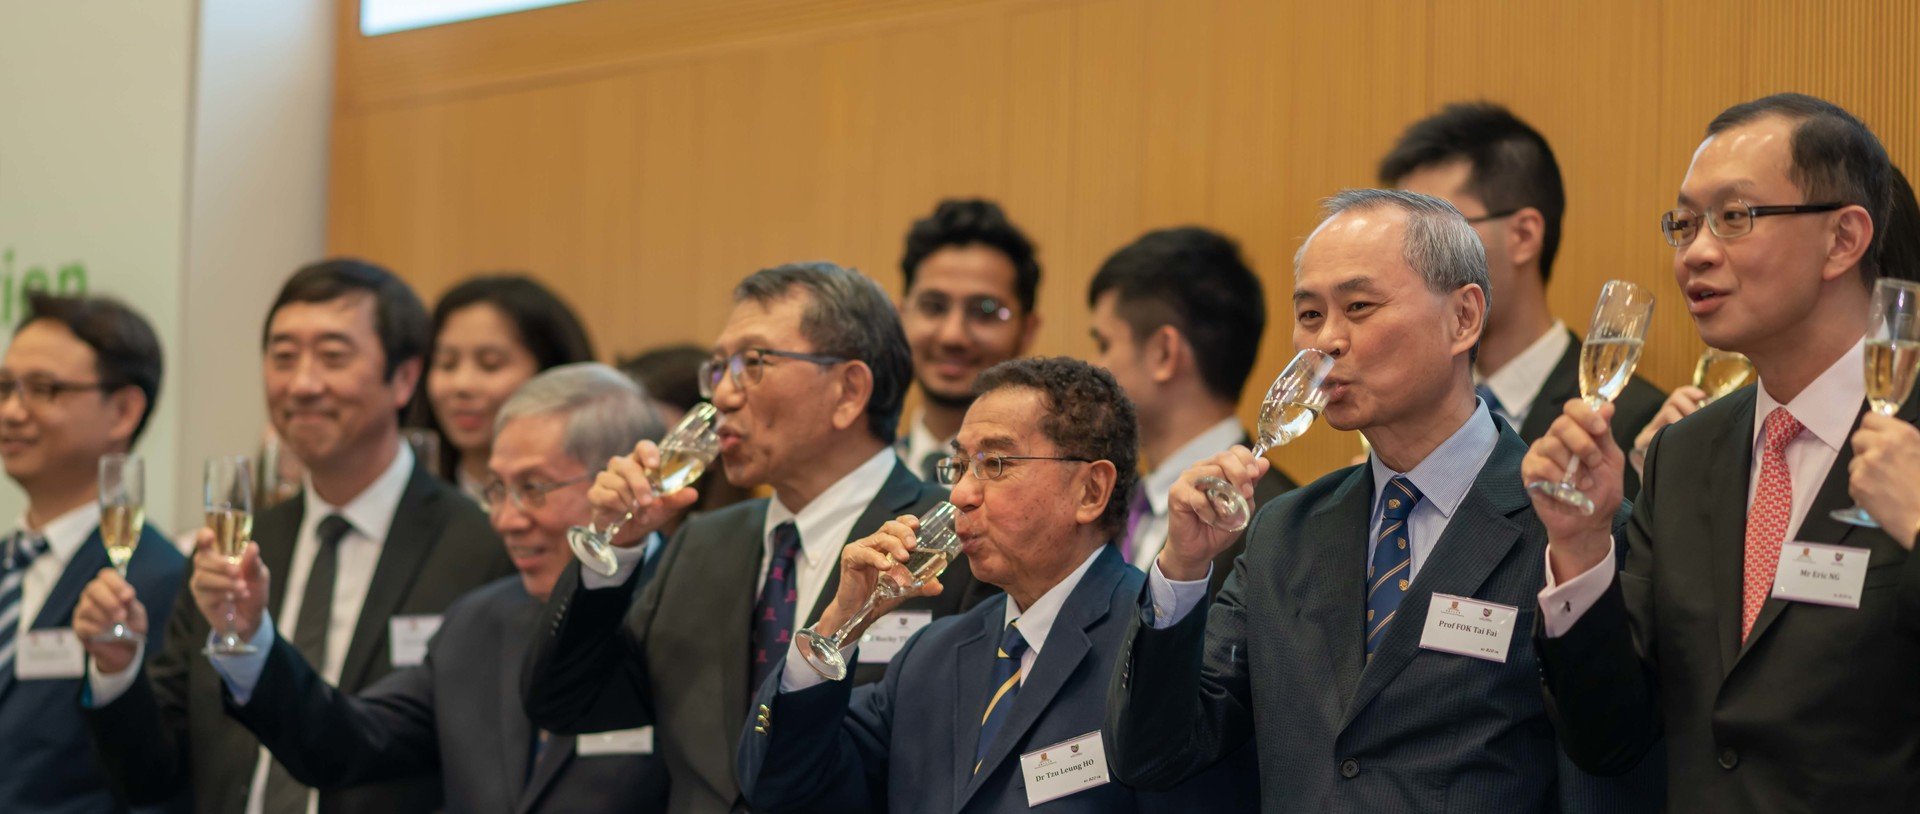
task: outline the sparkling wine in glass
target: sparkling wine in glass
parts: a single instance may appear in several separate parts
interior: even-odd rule
[[[1309,348],[1299,352],[1274,381],[1264,397],[1256,429],[1258,436],[1252,452],[1256,458],[1264,456],[1269,450],[1286,444],[1305,433],[1327,404],[1324,382],[1335,360],[1324,352]],[[1208,497],[1214,516],[1203,520],[1219,529],[1234,532],[1244,529],[1251,520],[1251,505],[1235,486],[1222,478],[1209,476],[1198,480],[1196,484]]]
[[[665,497],[697,481],[718,454],[720,445],[717,429],[719,419],[717,411],[711,404],[703,402],[695,405],[660,442],[660,466],[646,475],[656,497]],[[611,542],[621,526],[632,519],[636,509],[630,509],[623,515],[607,525],[574,526],[568,530],[567,538],[577,558],[587,567],[604,576],[611,576],[619,570]]]
[[[144,526],[144,461],[138,454],[116,453],[103,456],[99,463],[98,488],[101,511],[100,532],[112,566],[124,580],[127,575],[128,566],[138,544]],[[132,631],[122,622],[115,622],[109,630],[95,637],[97,642],[139,642],[145,637]]]
[[[1868,407],[1883,416],[1895,416],[1913,390],[1917,374],[1920,370],[1920,283],[1881,277],[1876,283],[1870,307],[1870,321],[1865,343],[1864,369]],[[1852,525],[1873,528],[1879,525],[1864,509],[1857,505],[1832,512],[1832,518]]]
[[[1750,361],[1742,354],[1720,350],[1709,347],[1698,358],[1693,374],[1692,385],[1706,393],[1706,397],[1701,406],[1718,399],[1752,381],[1754,376],[1754,369]]]
[[[920,518],[915,544],[905,565],[913,581],[901,586],[888,574],[881,575],[862,608],[830,635],[823,635],[810,626],[796,633],[799,651],[805,661],[824,678],[837,681],[846,677],[849,668],[840,652],[846,636],[863,623],[878,603],[907,595],[941,574],[954,558],[960,557],[961,541],[953,527],[961,512],[952,504],[941,501]]]
[[[1616,397],[1625,388],[1637,365],[1653,312],[1654,298],[1651,292],[1629,281],[1611,280],[1603,286],[1581,353],[1580,380],[1582,398],[1589,408],[1596,410]],[[1590,498],[1578,490],[1572,482],[1579,469],[1579,459],[1569,459],[1562,481],[1537,481],[1527,484],[1527,488],[1557,499],[1584,514],[1590,514],[1596,509]]]
[[[203,481],[203,504],[207,528],[213,532],[217,552],[232,564],[239,562],[251,537],[254,504],[252,463],[247,456],[223,456],[206,459]],[[253,653],[258,650],[241,638],[237,631],[235,599],[229,594],[224,605],[224,627],[203,650],[210,655],[241,655]]]

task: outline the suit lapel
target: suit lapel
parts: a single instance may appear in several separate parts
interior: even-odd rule
[[[1302,633],[1324,635],[1338,699],[1351,700],[1358,688],[1365,659],[1366,545],[1372,500],[1372,479],[1368,465],[1355,466],[1347,478],[1310,516],[1295,541],[1279,541],[1297,546],[1304,560],[1295,572],[1303,578],[1296,593],[1307,606],[1305,617],[1311,624],[1302,626]]]
[[[1723,477],[1709,478],[1704,499],[1694,502],[1692,509],[1698,526],[1707,529],[1707,544],[1714,562],[1712,592],[1723,676],[1733,668],[1741,643],[1741,613],[1744,583],[1745,520],[1747,513],[1747,494],[1751,478],[1754,389],[1747,388],[1722,397],[1733,414],[1710,443],[1708,460],[1724,462]]]
[[[33,629],[61,627],[71,625],[72,616],[84,588],[102,568],[110,564],[97,527],[75,552],[61,576],[49,594],[32,624]]]
[[[541,604],[528,597],[526,605],[507,615],[509,622],[504,628],[493,631],[501,645],[496,665],[497,685],[501,690],[498,700],[499,736],[501,740],[501,770],[507,781],[508,796],[506,804],[520,808],[537,795],[528,792],[528,768],[532,746],[533,730],[521,703],[523,693],[521,664],[529,644],[528,640],[539,620]]]
[[[719,706],[718,720],[723,722],[725,732],[738,733],[743,727],[749,707],[752,613],[757,600],[759,569],[764,549],[764,531],[768,501],[762,498],[753,511],[741,513],[738,527],[723,531],[723,539],[708,541],[684,540],[685,545],[712,545],[717,549],[715,554],[724,557],[719,574],[726,582],[712,586],[721,604],[721,618],[713,620],[727,638],[719,650],[729,662],[721,671],[723,686],[714,699]],[[716,788],[725,788],[733,782],[731,762],[724,767],[714,767],[720,774],[710,777]],[[674,619],[654,619],[652,624],[699,624],[702,620]]]
[[[576,736],[552,734],[536,765],[515,807],[518,812],[531,811],[543,795],[574,757],[577,740]]]
[[[872,533],[886,522],[899,516],[917,499],[922,482],[897,460],[881,489],[853,525],[843,545],[855,542]],[[810,613],[799,621],[803,624],[819,618],[830,605],[837,591],[840,570],[836,559]]]
[[[1518,430],[1523,439],[1534,439],[1545,435],[1552,422],[1562,414],[1565,402],[1579,396],[1578,363],[1582,345],[1581,339],[1569,330],[1570,344],[1547,377],[1528,409],[1528,414]]]
[[[269,606],[275,614],[281,614],[284,608],[286,582],[289,577],[298,535],[304,516],[304,494],[298,494],[284,502],[261,512],[255,519],[253,537],[260,550],[260,555],[271,576],[269,583]]]
[[[368,671],[386,637],[386,627],[415,581],[434,546],[445,519],[445,489],[437,489],[432,477],[417,462],[409,482],[398,504],[361,608],[342,668],[340,686],[343,690],[354,691],[365,685]]]
[[[974,756],[991,683],[992,671],[1007,599],[1003,593],[983,603],[977,628],[971,636],[961,641],[955,648],[956,669],[952,696],[954,700],[953,743],[953,798],[961,801],[973,779]]]

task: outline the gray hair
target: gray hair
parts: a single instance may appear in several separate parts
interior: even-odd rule
[[[907,386],[912,375],[911,356],[899,318],[890,299],[877,283],[856,271],[823,260],[782,265],[756,272],[738,284],[733,293],[735,303],[750,301],[764,306],[789,296],[792,287],[801,286],[811,295],[800,325],[801,334],[814,345],[813,352],[863,362],[872,371],[873,389],[866,410],[870,432],[881,441],[891,443],[895,436]]]
[[[566,417],[563,447],[566,454],[592,471],[600,468],[608,459],[629,453],[640,439],[658,440],[666,433],[665,422],[639,385],[610,366],[595,362],[581,362],[548,368],[519,387],[499,409],[494,427],[495,435],[512,420],[536,416],[559,415]]]
[[[1478,285],[1485,296],[1487,310],[1491,309],[1491,289],[1485,249],[1478,234],[1455,207],[1439,198],[1409,191],[1377,189],[1347,189],[1329,198],[1323,204],[1325,216],[1296,252],[1294,264],[1297,272],[1309,244],[1329,222],[1344,212],[1394,207],[1407,213],[1409,224],[1403,247],[1404,261],[1422,277],[1431,291],[1446,295],[1468,284]]]

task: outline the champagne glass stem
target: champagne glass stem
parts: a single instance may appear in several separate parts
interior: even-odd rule
[[[1264,457],[1268,452],[1270,447],[1264,442],[1257,442],[1252,448],[1252,456],[1257,459]]]
[[[829,642],[835,651],[840,649],[845,639],[871,612],[876,605],[883,592],[883,585],[876,584],[861,608],[829,636]],[[881,579],[888,578],[882,575]]]
[[[1574,479],[1577,475],[1580,469],[1581,460],[1576,457],[1570,458],[1560,485],[1570,490],[1575,488]]]

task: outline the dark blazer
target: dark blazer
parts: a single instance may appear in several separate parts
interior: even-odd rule
[[[979,772],[973,771],[981,721],[992,693],[991,678],[1005,618],[1005,595],[920,630],[895,657],[881,683],[854,688],[852,681],[827,682],[793,694],[779,694],[779,671],[761,687],[755,704],[769,723],[743,732],[737,763],[745,796],[761,814],[900,812],[1028,812],[1019,755],[1099,730],[1104,724],[1108,679],[1146,578],[1111,546],[1103,548],[1066,600]],[[1229,783],[1189,782],[1171,794],[1141,793],[1114,782],[1042,804],[1038,810],[1057,812],[1219,812],[1252,809],[1250,797],[1233,801]]]
[[[255,736],[223,712],[223,684],[203,651],[211,629],[183,584],[167,633],[167,647],[147,664],[131,688],[114,702],[86,711],[87,722],[117,794],[138,804],[169,795],[190,784],[194,794],[194,810],[203,814],[240,814],[244,809],[260,745]],[[504,549],[479,509],[462,493],[428,474],[417,463],[399,503],[346,654],[339,687],[356,693],[390,672],[388,626],[392,615],[441,614],[461,594],[514,571]],[[321,814],[358,814],[375,811],[427,811],[439,805],[440,786],[431,776],[322,793]],[[269,605],[283,619],[284,585],[305,507],[303,498],[295,498],[257,513],[253,536],[273,577]]]
[[[236,707],[226,695],[228,713],[252,730],[297,779],[321,789],[439,774],[445,809],[449,814],[605,811],[650,812],[664,810],[668,788],[664,764],[650,756],[576,756],[573,735],[553,735],[536,763],[531,762],[536,731],[526,717],[521,703],[520,664],[535,632],[540,607],[517,575],[498,580],[462,597],[449,608],[422,664],[393,672],[359,694],[347,695],[326,684],[287,640],[276,636],[267,664],[247,705]]]
[[[87,737],[78,704],[83,678],[15,680],[0,698],[0,768],[0,811],[75,814],[126,810],[114,799]],[[149,658],[162,648],[169,614],[186,571],[186,560],[154,526],[146,525],[128,567],[128,578],[147,609],[151,637],[147,645]],[[69,627],[83,589],[109,561],[97,527],[74,553],[31,625],[34,630]]]
[[[1869,565],[1858,610],[1768,599],[1744,645],[1740,638],[1745,534],[1756,394],[1751,385],[1662,430],[1648,455],[1646,485],[1632,511],[1626,565],[1606,594],[1559,639],[1541,639],[1545,679],[1569,753],[1588,769],[1607,772],[1638,759],[1651,741],[1665,733],[1673,810],[1692,812],[1920,811],[1920,589],[1920,561],[1880,530],[1847,526],[1831,519],[1828,512],[1853,504],[1847,490],[1852,447],[1844,444],[1794,539],[1868,549]],[[1909,402],[1900,416],[1911,423],[1920,417],[1920,402]]]
[[[1518,430],[1521,439],[1530,444],[1542,437],[1561,414],[1567,401],[1580,397],[1579,361],[1582,345],[1581,338],[1569,331],[1571,343],[1541,387]],[[1653,419],[1663,404],[1667,394],[1636,374],[1614,401],[1615,414],[1612,424],[1612,435],[1623,452],[1631,452],[1636,437]],[[1624,495],[1631,500],[1639,491],[1639,477],[1629,465],[1625,472]]]
[[[756,598],[768,499],[745,501],[687,521],[665,548],[655,577],[635,599],[635,579],[618,589],[587,590],[580,587],[577,563],[564,573],[544,611],[540,635],[526,663],[526,713],[536,724],[556,733],[655,725],[656,753],[666,762],[671,779],[670,811],[680,813],[725,811],[743,806],[734,772],[734,754],[750,701],[750,616]],[[865,537],[898,515],[921,513],[945,497],[945,490],[921,481],[897,462],[884,485],[852,528],[847,543]],[[996,589],[974,580],[963,558],[945,571],[942,595],[910,600],[903,608],[931,610],[936,618],[959,613]],[[836,565],[811,612],[800,618],[814,620],[834,598],[839,573]],[[861,665],[854,672],[856,683],[877,681],[885,665]]]
[[[1432,550],[1370,663],[1364,653],[1364,579],[1374,486],[1367,465],[1349,467],[1286,495],[1259,512],[1249,534],[1255,540],[1212,605],[1196,609],[1168,629],[1153,630],[1134,613],[1127,649],[1114,675],[1108,724],[1109,758],[1121,779],[1147,788],[1167,787],[1252,739],[1257,743],[1262,808],[1269,812],[1489,811],[1556,812],[1556,746],[1539,689],[1530,629],[1543,576],[1545,531],[1534,515],[1517,471],[1527,446],[1499,418],[1492,418],[1501,433],[1494,451]],[[1505,664],[1422,649],[1418,646],[1433,593],[1445,593],[1516,606],[1519,614]]]

